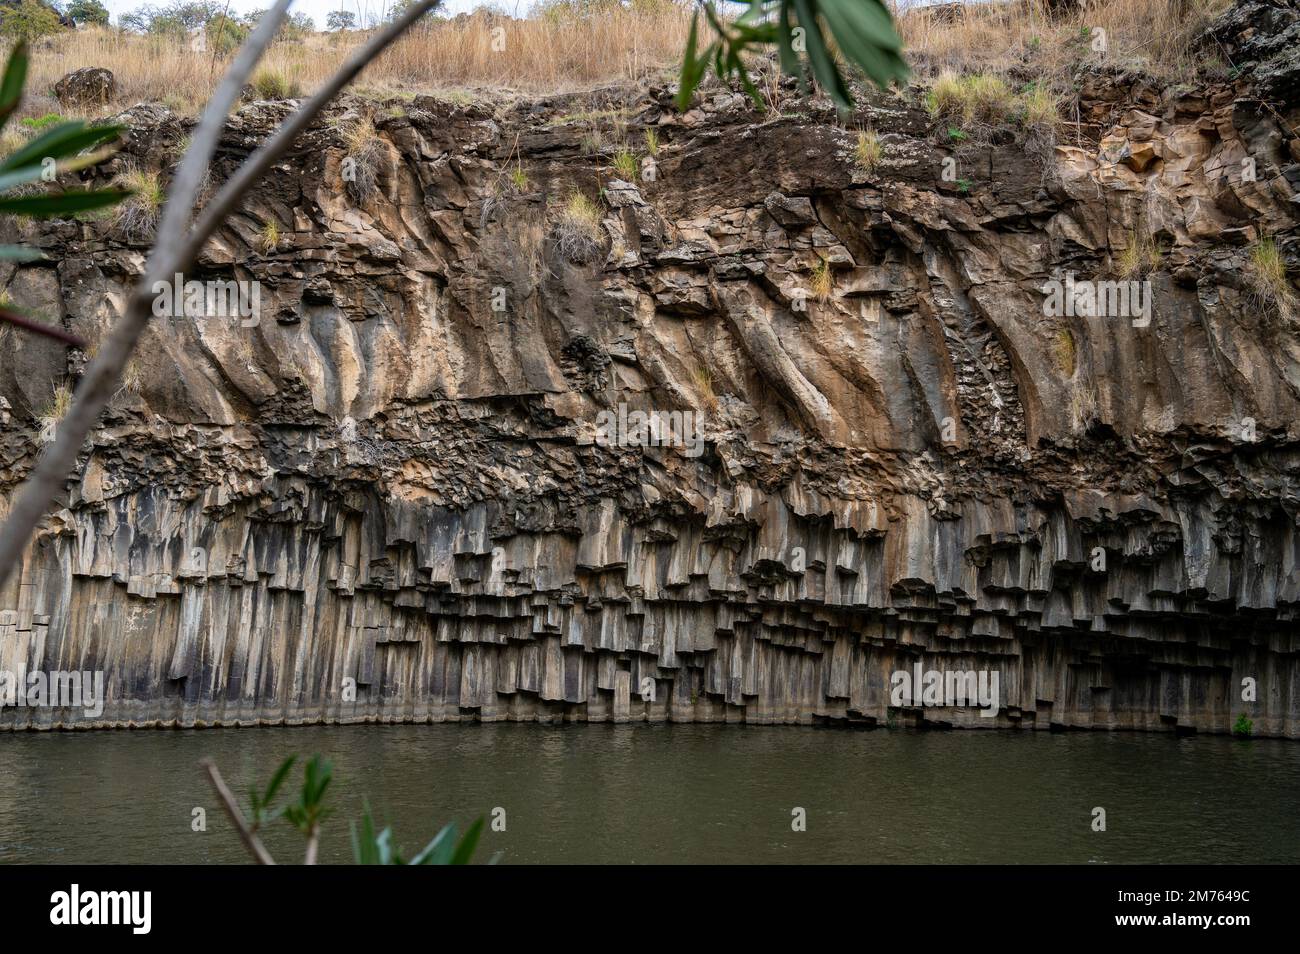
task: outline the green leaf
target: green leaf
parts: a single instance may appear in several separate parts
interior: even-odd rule
[[[363,810],[360,834],[354,822],[350,827],[354,863],[360,865],[378,864],[378,852],[375,842],[373,821],[367,799],[363,801]]]
[[[844,55],[870,77],[875,84],[884,90],[892,79],[906,77],[908,69],[897,52],[902,43],[894,31],[885,11],[873,0],[820,0],[820,10]]]
[[[481,815],[470,827],[458,846],[449,863],[453,865],[465,865],[469,863],[479,839],[484,823],[484,819]]]
[[[88,127],[81,120],[59,124],[7,157],[0,165],[0,173],[33,164],[38,164],[49,156],[56,159],[75,155],[83,150],[116,138],[126,127],[119,125]]]
[[[689,107],[690,101],[699,80],[696,74],[696,60],[698,21],[698,11],[693,14],[682,65],[679,77],[679,89],[676,101],[677,109],[683,112]]]
[[[296,754],[284,760],[273,776],[261,801],[263,806],[268,805],[272,802],[287,777],[289,772],[296,761]]]
[[[323,816],[322,807],[323,799],[332,777],[332,763],[318,755],[312,757],[305,768],[301,798],[298,807],[306,815],[306,820],[318,819]]]
[[[45,258],[44,254],[38,250],[22,246],[6,245],[0,245],[0,260],[7,261],[37,261]]]
[[[832,16],[842,18],[852,23],[856,31],[866,42],[875,47],[896,52],[902,50],[902,42],[887,11],[880,5],[879,0],[818,0],[822,13],[829,23]],[[839,31],[834,31],[838,39]]]
[[[18,186],[45,178],[45,166],[32,164],[6,172],[0,173],[0,194]],[[111,156],[115,149],[110,147],[59,162],[55,166],[55,175],[60,175],[98,164]]]
[[[414,865],[445,865],[450,863],[455,851],[456,828],[454,823],[449,823],[440,830],[425,848],[414,857],[410,863]]]
[[[790,6],[790,0],[781,0],[777,23],[777,45],[782,71],[788,75],[798,77],[802,91],[806,92],[806,84],[798,57],[793,48],[793,36],[789,22]]]
[[[396,859],[392,844],[392,833],[391,826],[387,826],[373,840],[375,859],[374,863],[380,865],[389,865],[394,863]]]
[[[816,18],[816,9],[812,0],[793,0],[801,26],[805,28],[808,55],[815,77],[823,89],[839,107],[847,109],[852,105],[851,97],[828,49]]]
[[[10,115],[16,110],[21,101],[28,65],[28,51],[26,39],[20,39],[14,48],[7,63],[3,77],[0,81],[0,129],[2,129]]]
[[[44,167],[37,165],[30,165],[12,172],[0,173],[0,194],[21,185],[40,180],[44,173]]]
[[[0,197],[0,212],[16,215],[41,218],[64,217],[80,212],[92,210],[116,204],[131,193],[118,189],[69,191],[56,194],[17,197]]]
[[[684,111],[709,65],[721,79],[735,78],[758,105],[763,106],[746,70],[743,57],[752,47],[776,46],[783,74],[796,76],[804,94],[808,89],[804,68],[809,66],[816,81],[842,110],[852,106],[852,97],[843,67],[850,64],[883,89],[910,71],[901,54],[902,42],[883,0],[735,0],[746,7],[728,23],[713,0],[702,0],[692,20],[692,32],[684,60],[677,104]],[[698,18],[700,9],[718,38],[702,56],[698,55]],[[805,38],[804,54],[793,47],[796,26]]]
[[[725,26],[718,17],[712,3],[706,2],[701,4],[706,16],[716,33],[725,38],[727,35],[727,30]]]
[[[759,110],[765,112],[766,106],[761,95],[751,80],[734,45],[728,52],[726,64],[728,74],[736,76],[744,89]]]

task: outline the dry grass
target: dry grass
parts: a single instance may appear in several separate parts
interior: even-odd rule
[[[1059,328],[1056,335],[1055,347],[1058,364],[1067,376],[1073,376],[1077,363],[1077,350],[1073,336],[1068,328]]]
[[[1005,80],[998,76],[985,73],[959,76],[951,72],[944,72],[934,83],[927,98],[927,108],[936,118],[960,122],[965,125],[976,123],[999,125],[1010,121],[1017,115],[1020,99]]]
[[[129,394],[140,394],[143,389],[143,373],[140,365],[134,358],[129,360],[123,371],[119,391]]]
[[[1295,323],[1300,315],[1300,297],[1288,279],[1286,261],[1273,238],[1265,238],[1253,245],[1250,251],[1250,263],[1248,267],[1248,275],[1254,298],[1261,307],[1273,310],[1288,325]]]
[[[878,166],[883,154],[882,148],[877,133],[873,130],[863,130],[859,132],[854,151],[854,162],[857,168],[867,173],[871,173]]]
[[[26,144],[29,138],[16,128],[8,126],[0,135],[0,155],[8,156]]]
[[[278,224],[273,220],[269,220],[264,223],[255,240],[255,246],[262,255],[271,255],[278,249],[281,237]]]
[[[715,412],[719,404],[716,392],[712,370],[705,364],[695,364],[692,369],[691,375],[694,386],[699,395],[703,407],[711,412]]]
[[[833,289],[833,278],[830,263],[826,258],[820,258],[818,264],[814,267],[810,279],[810,290],[817,300],[823,303],[830,299]]]
[[[959,124],[963,127],[1016,125],[1029,130],[1054,130],[1060,124],[1059,97],[1042,83],[1027,84],[1017,92],[1003,77],[986,73],[979,73],[962,76],[946,71],[936,79],[926,97],[927,108],[934,118]]]
[[[560,252],[567,259],[578,264],[583,264],[592,260],[602,246],[601,235],[601,215],[598,206],[583,194],[575,190],[566,202],[555,225],[555,232]]]
[[[13,326],[6,322],[0,320],[0,354],[8,354],[14,335]],[[15,307],[15,303],[7,291],[0,289],[0,308],[12,311]]]
[[[115,177],[114,184],[133,193],[115,208],[114,218],[117,229],[128,239],[142,241],[151,240],[157,227],[165,195],[160,172],[132,166]]]
[[[1139,229],[1129,233],[1126,245],[1114,260],[1113,267],[1116,277],[1127,280],[1144,278],[1151,273],[1159,270],[1163,262],[1164,252],[1155,238],[1146,229]]]
[[[1017,67],[1061,80],[1062,88],[1078,63],[1096,61],[1137,68],[1172,82],[1192,79],[1207,61],[1194,51],[1194,41],[1211,19],[1229,6],[1233,0],[1091,0],[1087,3],[1057,4],[1064,9],[1051,14],[1047,0],[1010,0],[1006,2],[969,3],[953,16],[933,9],[913,9],[902,14],[898,23],[909,61],[923,76],[945,72],[1003,75]],[[1106,51],[1100,54],[1092,49],[1098,30],[1105,30]]]
[[[584,155],[594,156],[603,153],[605,149],[605,140],[604,135],[598,127],[593,127],[582,134],[580,141],[580,147]]]
[[[507,88],[524,94],[568,92],[616,83],[672,78],[678,66],[689,28],[691,5],[684,0],[636,0],[594,7],[581,16],[560,2],[525,20],[512,20],[485,12],[451,21],[431,21],[413,29],[360,75],[357,88],[378,96],[424,91],[463,95],[466,90]],[[1052,88],[1065,92],[1075,66],[1091,60],[1138,67],[1170,81],[1190,80],[1208,61],[1192,49],[1193,37],[1232,0],[1090,0],[1049,15],[1046,0],[969,3],[953,16],[922,8],[903,11],[898,22],[908,58],[923,80],[947,72],[1005,77],[1013,68],[1048,77]],[[185,38],[124,35],[109,29],[88,27],[41,39],[34,50],[28,97],[21,116],[39,116],[58,107],[45,91],[65,73],[81,66],[108,66],[118,76],[118,97],[103,110],[109,113],[141,101],[163,102],[180,112],[194,113],[206,100],[230,58],[195,57]],[[291,98],[315,90],[370,34],[364,30],[283,40],[273,45],[252,85],[262,98]],[[1091,50],[1096,29],[1106,30],[1107,53]]]
[[[562,92],[668,75],[679,63],[689,27],[689,9],[671,0],[638,0],[634,4],[594,11],[585,17],[558,14],[511,21],[480,15],[452,21],[432,21],[411,31],[361,74],[359,85],[379,94],[506,87],[523,92]],[[106,113],[143,101],[164,102],[179,111],[193,113],[206,101],[230,58],[196,58],[185,39],[120,34],[113,30],[89,27],[41,40],[33,52],[30,90],[48,90],[64,73],[82,66],[109,66],[120,83],[117,97]],[[261,98],[291,98],[317,89],[370,34],[361,30],[342,34],[318,34],[274,44],[252,85]],[[39,115],[52,107],[50,96],[29,97],[22,115]],[[493,50],[494,39],[504,40],[504,49]]]
[[[54,383],[50,400],[40,411],[37,416],[37,424],[42,442],[49,443],[54,440],[57,426],[62,419],[66,416],[72,405],[72,386],[64,380]]]
[[[1057,127],[1061,121],[1059,109],[1060,105],[1059,97],[1045,86],[1035,85],[1020,95],[1020,102],[1023,112],[1019,118],[1022,125],[1029,128],[1040,127]]]
[[[343,143],[347,153],[342,170],[345,188],[349,196],[358,204],[364,206],[377,189],[379,168],[383,153],[383,146],[372,118],[368,115],[362,114],[345,123],[341,128]]]

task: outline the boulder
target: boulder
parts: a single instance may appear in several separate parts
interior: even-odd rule
[[[54,85],[53,92],[60,103],[66,106],[80,106],[96,104],[106,104],[116,96],[117,84],[114,74],[110,70],[100,67],[82,67],[65,75]]]

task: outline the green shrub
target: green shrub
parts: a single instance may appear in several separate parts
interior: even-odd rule
[[[957,122],[966,127],[978,124],[996,126],[1013,123],[1029,128],[1054,127],[1059,123],[1058,98],[1049,88],[1035,84],[1028,85],[1020,92],[1014,91],[1003,78],[992,74],[976,74],[961,76],[946,71],[936,79],[926,97],[926,106],[931,115],[937,119]],[[966,138],[954,135],[958,127],[948,127],[948,136],[953,139]]]
[[[35,0],[22,0],[18,5],[0,7],[0,36],[9,39],[17,39],[22,38],[33,39],[57,33],[62,29],[58,14],[50,7]]]
[[[615,155],[613,161],[614,171],[620,179],[630,182],[636,182],[638,167],[638,163],[635,155],[628,149],[622,148]]]
[[[272,68],[263,68],[256,73],[251,84],[256,95],[262,100],[279,100],[299,98],[302,94],[301,85],[295,76]]]
[[[61,115],[56,113],[50,113],[38,118],[34,117],[30,117],[20,120],[20,125],[28,129],[35,131],[43,130],[49,127],[65,121]]]

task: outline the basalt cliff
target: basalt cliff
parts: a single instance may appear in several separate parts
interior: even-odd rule
[[[379,105],[345,96],[246,199],[186,281],[257,283],[253,318],[193,315],[155,319],[59,502],[0,594],[0,671],[104,671],[108,700],[96,719],[69,708],[0,709],[4,728],[497,720],[794,722],[1224,732],[1244,713],[1257,734],[1300,737],[1300,335],[1287,299],[1260,293],[1251,254],[1270,239],[1295,278],[1300,246],[1300,13],[1293,2],[1245,2],[1220,19],[1206,41],[1231,55],[1234,69],[1197,85],[1170,86],[1104,64],[1080,72],[1065,124],[1047,138],[1011,125],[969,136],[927,112],[922,88],[864,96],[852,117],[796,95],[764,114],[737,90],[707,85],[686,114],[672,109],[670,88],[616,89],[489,107],[424,96]],[[149,238],[94,218],[0,226],[46,252],[45,261],[0,267],[7,296],[91,343],[104,337],[142,266]],[[0,512],[42,451],[42,418],[61,382],[75,387],[86,353],[11,331],[0,354]],[[891,675],[915,667],[999,673],[999,709],[892,704]],[[132,129],[115,164],[171,172],[192,122],[145,103],[123,116]],[[288,113],[289,103],[252,102],[230,118],[211,176],[219,183]],[[1106,307],[1050,307],[1051,281],[1101,285]],[[576,192],[597,215],[591,234],[565,232]],[[359,157],[344,133],[367,110],[376,130]],[[676,441],[637,430],[638,411],[679,425]],[[612,142],[635,143],[636,168],[612,161]]]

